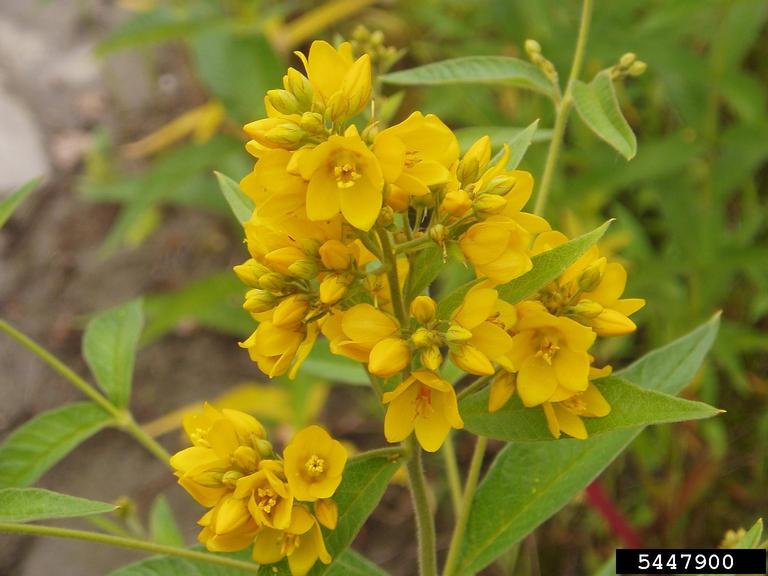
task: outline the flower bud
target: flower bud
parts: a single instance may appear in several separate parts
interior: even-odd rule
[[[472,204],[468,194],[462,189],[447,192],[441,205],[441,210],[449,213],[455,216],[460,216],[466,213],[471,208]]]
[[[229,470],[223,474],[221,480],[221,484],[228,487],[233,488],[235,487],[238,480],[243,477],[243,473],[239,471],[235,470]],[[245,448],[244,446],[240,448]]]
[[[349,117],[353,116],[362,111],[369,103],[371,99],[372,82],[371,67],[371,60],[369,54],[365,54],[357,59],[352,66],[347,72],[341,87],[341,90],[345,97],[346,101],[346,115]]]
[[[251,446],[239,446],[234,451],[231,458],[232,462],[238,466],[241,470],[249,472],[256,470],[259,460],[261,459],[258,453]]]
[[[507,194],[517,185],[517,177],[507,174],[497,176],[491,179],[481,192],[484,194],[493,195],[498,195],[502,196]]]
[[[461,326],[457,324],[451,324],[445,334],[446,340],[450,343],[462,343],[467,341],[472,338],[472,332]]]
[[[590,300],[581,300],[569,309],[568,311],[570,315],[585,319],[595,318],[602,313],[604,309],[602,305],[597,302]]]
[[[542,50],[540,44],[536,40],[532,39],[526,39],[524,44],[524,48],[527,54],[530,56],[534,54],[540,54]]]
[[[385,204],[381,209],[380,213],[377,219],[377,223],[379,226],[386,227],[390,226],[394,221],[394,212],[393,208]]]
[[[316,135],[325,132],[325,125],[321,114],[314,112],[303,112],[300,122],[301,128],[307,133]]]
[[[299,103],[296,98],[296,97],[286,90],[273,89],[268,91],[267,90],[266,99],[271,106],[278,112],[282,114],[293,114],[299,112]]]
[[[430,323],[434,320],[437,306],[435,301],[431,297],[423,295],[419,295],[411,302],[410,309],[411,315],[421,324],[425,325]]]
[[[255,449],[262,458],[266,459],[270,458],[274,456],[274,450],[272,444],[267,440],[263,438],[257,438],[254,442]]]
[[[290,149],[296,145],[301,141],[305,134],[301,127],[294,123],[286,122],[268,130],[264,136],[265,140],[274,146]]]
[[[502,369],[494,378],[491,384],[488,409],[491,413],[496,412],[504,406],[515,392],[517,375]]]
[[[457,169],[457,177],[462,184],[468,184],[476,181],[478,178],[482,169],[487,165],[490,160],[491,154],[491,144],[490,137],[486,135],[478,139],[471,147],[463,157],[459,163]]]
[[[240,280],[245,284],[249,286],[255,287],[259,286],[259,280],[261,276],[269,272],[269,269],[265,266],[253,259],[250,259],[242,264],[233,267],[234,271]]]
[[[633,77],[637,77],[642,75],[646,71],[647,67],[646,63],[642,61],[636,61],[628,68],[628,74]]]
[[[600,258],[591,264],[583,270],[578,279],[578,286],[581,291],[586,292],[590,292],[597,288],[597,287],[602,281],[603,270],[606,262],[605,258]]]
[[[310,109],[312,105],[313,95],[313,90],[311,84],[307,78],[297,70],[291,67],[287,72],[283,79],[283,83],[286,90],[294,96],[302,109]]]
[[[290,275],[307,280],[315,278],[318,272],[318,267],[315,261],[304,258],[301,258],[288,266],[288,271]]]
[[[436,224],[428,229],[428,233],[430,237],[433,241],[439,245],[443,245],[449,237],[449,233],[447,229],[444,225],[440,224]]]
[[[338,507],[335,501],[329,498],[324,499],[318,499],[315,503],[315,514],[319,522],[324,526],[330,530],[335,530],[338,520]]]
[[[422,327],[417,329],[411,336],[411,342],[418,348],[425,348],[439,343],[439,337],[432,331]]]
[[[309,309],[309,303],[305,295],[295,295],[287,298],[278,304],[273,313],[272,322],[277,326],[289,326],[300,323],[305,317]]]
[[[385,338],[376,344],[372,349],[369,356],[368,370],[372,374],[386,378],[404,370],[410,362],[410,348],[407,342],[399,338]]]
[[[410,196],[406,190],[396,185],[389,185],[387,189],[385,200],[386,205],[392,208],[396,212],[402,212],[408,209],[410,202]]]
[[[324,266],[329,269],[339,271],[347,270],[351,265],[353,256],[351,250],[344,244],[338,240],[331,239],[325,242],[319,249],[319,255]]]
[[[288,246],[276,249],[266,254],[265,258],[267,265],[275,271],[289,275],[297,275],[289,273],[289,267],[300,260],[306,259],[305,253],[297,246]]]
[[[270,293],[260,289],[252,289],[247,292],[243,306],[244,309],[252,313],[258,313],[267,311],[271,309],[275,306],[276,300],[274,296]]]
[[[305,238],[307,237],[297,239],[297,244],[304,253],[309,256],[316,257],[319,255],[319,249],[321,245],[320,241],[314,238]]]
[[[473,208],[478,215],[487,216],[500,213],[507,206],[507,199],[502,196],[491,194],[482,194],[473,204]]]
[[[431,346],[421,351],[420,359],[423,366],[429,370],[437,371],[442,363],[443,359],[440,349],[436,346]]]
[[[258,285],[265,290],[275,293],[279,293],[283,291],[287,284],[286,278],[281,274],[270,272],[260,277],[259,280]]]
[[[629,52],[622,55],[619,61],[619,65],[624,68],[629,68],[636,60],[636,53]]]
[[[328,276],[320,283],[319,292],[321,302],[327,305],[331,305],[336,303],[344,296],[347,291],[348,287],[347,283],[339,275],[333,274]]]

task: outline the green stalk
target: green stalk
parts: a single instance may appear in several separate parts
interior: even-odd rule
[[[577,41],[571,68],[564,95],[561,100],[556,106],[556,116],[541,183],[533,212],[537,215],[542,215],[545,209],[559,153],[572,103],[572,86],[580,75],[585,55],[585,50],[588,37],[593,5],[593,0],[583,0],[580,24]]]
[[[450,545],[443,576],[453,576],[458,566],[459,559],[459,555],[471,510],[471,506],[477,485],[488,440],[486,437],[478,436],[467,477],[464,494],[459,516],[455,526]]]
[[[117,407],[95,388],[47,350],[30,338],[5,321],[0,318],[0,329],[36,355],[46,363],[55,371],[66,379],[77,389],[87,397],[93,401],[113,417],[117,426],[132,436],[151,453],[167,465],[170,459],[170,454],[140,427],[135,421],[130,413]]]
[[[153,542],[94,532],[34,524],[0,523],[0,532],[25,534],[56,537],[88,541],[157,554],[171,556],[214,564],[253,573],[258,573],[260,565],[219,555],[159,544]]]
[[[436,543],[434,521],[429,505],[427,490],[422,461],[422,451],[415,438],[412,434],[403,444],[411,451],[411,456],[408,460],[406,466],[414,509],[418,539],[420,576],[437,576]]]
[[[457,460],[453,438],[452,430],[447,436],[441,450],[444,460],[454,514],[457,518],[460,512],[462,503],[461,484],[461,480],[458,468]]]

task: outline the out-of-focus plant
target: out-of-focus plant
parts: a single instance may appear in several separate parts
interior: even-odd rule
[[[534,40],[525,42],[530,61],[500,56],[459,58],[387,74],[399,53],[382,45],[381,37],[361,29],[354,44],[313,42],[307,56],[299,54],[307,75],[289,67],[280,89],[267,90],[263,117],[246,124],[247,150],[258,160],[240,185],[219,173],[222,194],[243,227],[250,258],[234,270],[248,289],[243,307],[259,325],[241,345],[267,377],[296,377],[313,362],[346,369],[345,378],[357,385],[362,375],[385,410],[382,435],[392,444],[348,458],[346,447],[314,424],[296,433],[280,455],[259,420],[239,410],[209,406],[183,416],[183,428],[192,445],[170,457],[130,412],[132,370],[143,327],[143,304],[137,300],[94,316],[83,335],[83,353],[101,392],[8,323],[0,321],[2,331],[42,358],[91,400],[33,418],[10,436],[0,448],[5,491],[0,492],[0,530],[82,539],[164,554],[121,571],[185,571],[189,561],[218,565],[234,574],[382,574],[380,569],[348,548],[401,464],[406,467],[414,508],[420,575],[436,576],[438,564],[435,527],[422,453],[443,450],[455,522],[443,574],[476,573],[495,561],[582,490],[648,425],[705,418],[718,414],[710,405],[674,396],[693,378],[717,334],[719,316],[614,374],[593,356],[593,344],[636,331],[631,316],[645,305],[643,299],[623,298],[627,276],[624,266],[601,254],[596,246],[610,223],[571,239],[545,220],[570,114],[629,160],[636,154],[636,139],[621,111],[614,85],[645,70],[633,54],[581,81],[592,14],[592,0],[585,0],[568,78],[562,85],[557,69]],[[205,508],[199,538],[209,552],[182,548],[163,501],[153,507],[154,542],[113,534],[27,524],[29,520],[107,513],[111,505],[25,488],[81,441],[108,425],[123,429],[173,469],[182,487]],[[479,136],[462,155],[457,137],[437,115],[414,112],[399,124],[390,121],[401,96],[383,97],[380,84],[501,83],[540,94],[553,104],[553,127],[533,213],[523,210],[534,190],[532,173],[516,168],[534,139],[537,123],[519,131],[494,155],[488,135]],[[194,110],[131,150],[143,154],[187,131],[205,139],[224,114],[216,103]],[[475,436],[475,450],[463,481],[450,435],[463,428]],[[489,438],[506,443],[481,481],[482,465]],[[313,415],[317,403],[291,406],[295,424]],[[157,432],[174,428],[165,421],[152,424]],[[306,400],[308,389],[300,383],[297,396]],[[239,407],[246,408],[245,396],[234,395]]]

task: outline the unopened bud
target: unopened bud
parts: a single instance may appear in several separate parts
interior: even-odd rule
[[[280,274],[271,272],[260,277],[258,284],[261,288],[270,292],[277,293],[282,292],[286,285],[286,279]]]
[[[310,280],[316,276],[318,272],[318,266],[314,261],[307,259],[301,259],[288,266],[288,272],[292,275],[299,278]]]
[[[420,295],[415,298],[411,303],[410,310],[411,315],[421,324],[425,325],[430,323],[434,320],[437,306],[435,301],[428,296]]]
[[[436,346],[431,346],[421,351],[420,358],[423,366],[429,370],[437,371],[442,363],[443,359],[440,349]]]
[[[645,72],[647,68],[647,64],[642,61],[636,61],[630,66],[628,70],[628,74],[633,77],[637,77],[641,75]]]
[[[394,212],[393,208],[387,205],[383,205],[381,209],[380,213],[377,219],[377,224],[383,227],[387,227],[391,225],[394,221]]]
[[[294,123],[286,122],[275,127],[267,131],[264,138],[273,145],[281,147],[289,148],[294,146],[301,141],[305,133],[299,126]]]
[[[338,275],[332,274],[327,277],[320,283],[319,292],[321,302],[327,305],[332,305],[339,301],[345,294],[348,288],[348,283]]]
[[[502,196],[507,194],[517,185],[517,177],[510,175],[500,175],[491,179],[482,191],[485,194],[498,195]]]
[[[439,340],[436,334],[432,331],[425,328],[418,328],[411,336],[411,342],[418,348],[425,348],[436,344]]]
[[[579,277],[578,284],[579,289],[584,292],[590,292],[597,288],[602,279],[604,265],[605,263],[605,259],[601,258],[584,269],[584,270]]]
[[[507,200],[505,197],[493,194],[483,194],[473,203],[473,207],[476,213],[483,215],[499,214],[507,205]]]
[[[259,281],[260,277],[269,272],[269,269],[265,266],[253,259],[250,259],[243,263],[234,267],[234,271],[240,280],[246,285],[254,287],[259,286]]]
[[[308,256],[317,257],[319,253],[319,249],[322,243],[318,240],[314,238],[300,238],[297,240],[297,244],[302,251]]]
[[[305,317],[309,309],[309,304],[307,298],[303,295],[295,295],[287,298],[278,304],[273,313],[272,322],[277,326],[290,326],[301,322]]]
[[[477,140],[470,148],[460,161],[457,170],[457,177],[462,184],[468,184],[474,182],[478,179],[480,172],[490,160],[491,154],[491,144],[490,137],[486,135]]]
[[[259,438],[254,441],[254,446],[259,455],[263,458],[270,458],[273,456],[274,452],[272,444],[268,440],[261,438]]]
[[[472,338],[472,332],[463,327],[456,324],[451,324],[445,334],[446,340],[451,343],[462,343],[467,341]]]
[[[294,96],[304,110],[311,108],[313,97],[313,90],[311,84],[307,78],[297,70],[291,67],[287,72],[283,79],[283,83],[286,90]]]
[[[266,264],[275,271],[285,274],[289,274],[289,267],[299,260],[307,258],[305,252],[297,246],[285,246],[268,252],[265,256]]]
[[[266,98],[270,105],[278,112],[282,114],[296,114],[299,110],[299,103],[295,96],[286,90],[275,89],[267,91]]]
[[[324,266],[331,270],[343,271],[350,267],[352,260],[352,252],[347,246],[338,240],[328,240],[319,249],[319,255]]]
[[[248,471],[255,471],[256,468],[260,459],[258,454],[252,447],[243,445],[236,448],[232,455],[232,460],[241,470]]]
[[[619,65],[624,68],[628,68],[635,62],[636,58],[636,54],[631,52],[623,54],[619,61]]]
[[[535,54],[541,54],[541,46],[536,40],[532,39],[526,39],[524,44],[524,48],[526,52],[530,57]]]
[[[595,318],[602,313],[604,309],[602,305],[592,300],[581,300],[569,309],[569,315],[576,316],[585,319]]]
[[[225,486],[232,488],[234,488],[238,480],[243,477],[242,473],[236,470],[231,470],[224,473],[221,479],[221,483]]]
[[[247,292],[243,306],[244,309],[252,313],[259,313],[267,311],[271,309],[275,306],[276,300],[272,294],[264,290],[258,289],[252,289]]]
[[[439,245],[443,245],[449,237],[449,233],[447,229],[443,224],[437,224],[429,228],[428,233],[430,237],[433,241]]]
[[[303,112],[300,122],[300,125],[303,130],[310,134],[320,134],[325,131],[325,127],[322,115],[315,112]]]

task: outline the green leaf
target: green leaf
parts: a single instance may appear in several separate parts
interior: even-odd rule
[[[596,75],[589,84],[579,81],[574,82],[572,94],[574,103],[579,116],[593,132],[629,160],[635,156],[637,149],[636,137],[621,111],[610,75],[607,71],[602,71]]]
[[[109,576],[247,576],[254,573],[234,568],[198,561],[169,556],[155,556],[120,568],[110,573]],[[223,555],[246,561],[250,560],[251,556],[250,549],[236,553],[223,553],[219,552],[210,554]],[[203,546],[194,546],[194,550],[206,552]]]
[[[8,488],[0,490],[0,522],[27,522],[44,519],[79,517],[111,512],[117,509],[116,505],[86,499],[37,488]]]
[[[562,508],[599,475],[601,471],[623,451],[639,433],[641,429],[615,431],[582,441],[569,439],[550,442],[510,444],[500,452],[476,492],[461,553],[460,574],[476,573]],[[618,373],[622,378],[633,379],[637,385],[647,389],[676,394],[694,377],[717,334],[720,317],[715,317],[690,333],[640,359],[627,369]]]
[[[507,169],[512,170],[517,168],[532,142],[537,131],[539,119],[537,119],[508,142],[510,152],[510,156],[507,163]],[[491,163],[494,164],[500,159],[503,152],[501,150],[492,158]]]
[[[78,445],[99,431],[112,423],[112,418],[97,405],[87,402],[80,402],[67,405],[41,414],[28,421],[11,433],[0,446],[0,488],[28,486],[39,478]]]
[[[602,237],[612,221],[607,221],[601,226],[590,232],[547,251],[532,257],[533,268],[522,276],[497,288],[499,297],[511,303],[516,303],[533,294],[559,276],[587,250]],[[447,319],[450,315],[461,303],[467,292],[481,280],[475,279],[451,291],[438,305],[437,315],[438,319]]]
[[[614,553],[608,560],[606,560],[603,564],[592,576],[616,576],[615,566],[616,558]]]
[[[525,128],[501,126],[477,126],[455,129],[455,134],[459,142],[462,152],[466,152],[476,140],[486,135],[490,137],[493,149],[497,150],[501,148],[502,144],[507,143],[511,145],[521,134],[530,128],[530,126]],[[536,143],[545,142],[551,139],[552,129],[538,129],[532,134],[531,143]],[[511,160],[508,166],[512,166]]]
[[[223,271],[192,282],[174,292],[155,294],[145,297],[144,310],[148,320],[140,344],[145,345],[157,339],[183,322],[192,322],[238,337],[244,337],[255,329],[255,323],[241,307],[245,288],[232,271]]]
[[[763,531],[763,523],[762,519],[758,519],[752,527],[747,531],[734,548],[741,549],[755,549],[760,547]]]
[[[310,572],[308,576],[319,576],[333,574],[346,574],[343,569],[337,566],[338,562],[350,562],[344,554],[345,550],[352,542],[365,521],[378,503],[387,487],[392,476],[402,463],[384,458],[362,454],[349,460],[344,471],[343,479],[333,498],[337,502],[339,514],[337,528],[332,531],[323,530],[326,546],[334,561],[329,565],[324,565],[318,561]],[[286,560],[276,564],[262,566],[259,574],[263,576],[290,576]]]
[[[327,576],[386,576],[388,573],[365,557],[351,549],[347,549],[333,562],[326,573]]]
[[[173,512],[165,497],[161,494],[155,498],[150,509],[149,518],[149,525],[151,537],[153,541],[161,544],[180,547],[184,545],[183,538],[174,518]]]
[[[594,381],[594,385],[599,389],[612,408],[611,413],[602,418],[583,418],[590,437],[622,429],[641,427],[649,425],[706,418],[718,415],[720,411],[702,402],[690,401],[659,392],[641,388],[620,377],[611,376]],[[526,408],[516,394],[500,411],[488,413],[489,388],[463,399],[460,405],[460,411],[467,430],[475,434],[509,442],[556,441],[548,430],[543,410]]]
[[[406,297],[408,301],[423,293],[431,284],[441,271],[445,264],[441,248],[431,243],[428,247],[416,253],[411,262],[410,271],[406,283]]]
[[[336,355],[330,352],[328,341],[323,338],[318,338],[309,356],[301,366],[300,372],[330,380],[332,382],[345,384],[366,386],[370,385],[369,377],[361,364],[345,357]]]
[[[219,172],[215,172],[221,192],[229,205],[233,213],[241,225],[245,224],[251,217],[255,208],[253,201],[241,191],[239,184],[227,176]]]
[[[515,58],[500,56],[472,56],[446,60],[428,64],[407,70],[390,73],[381,77],[382,82],[401,85],[436,85],[459,84],[491,84],[522,87],[552,97],[553,93],[553,85],[540,69],[531,63]]]
[[[532,258],[533,268],[525,274],[498,288],[499,297],[511,303],[516,303],[532,295],[558,277],[585,252],[602,238],[613,220],[609,220],[594,230],[540,254]]]
[[[83,353],[86,361],[100,386],[117,407],[125,407],[129,404],[135,356],[144,321],[142,300],[134,300],[117,307],[101,312],[93,317],[87,324],[83,338]]]
[[[38,177],[29,181],[13,192],[7,197],[0,201],[0,228],[2,228],[17,208],[29,195],[33,191],[40,185],[42,178]]]

